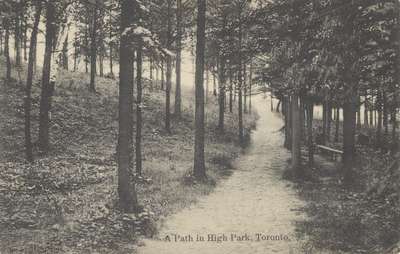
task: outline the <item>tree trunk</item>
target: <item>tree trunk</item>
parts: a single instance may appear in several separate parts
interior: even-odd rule
[[[383,103],[383,121],[384,133],[386,137],[388,136],[389,132],[389,125],[388,127],[389,121],[389,114],[387,96],[385,91],[384,90],[382,95]]]
[[[280,100],[279,98],[278,101],[276,108],[276,112],[279,113],[280,113],[280,109],[282,102],[281,98]]]
[[[46,5],[46,25],[45,46],[45,50],[43,63],[42,76],[42,85],[41,90],[40,111],[39,134],[39,147],[42,152],[46,154],[49,150],[49,129],[50,125],[49,120],[49,114],[51,107],[51,91],[50,80],[51,62],[53,45],[53,41],[55,37],[55,33],[56,29],[55,24],[55,9],[54,2],[49,1]]]
[[[182,48],[181,50],[182,44],[182,0],[177,0],[177,25],[176,52],[176,79],[175,100],[175,112],[174,112],[177,117],[181,117],[181,56]]]
[[[361,129],[361,103],[360,96],[358,96],[357,99],[357,104],[356,121],[356,126],[358,131],[362,130]]]
[[[207,68],[208,67],[205,67],[206,83],[205,99],[205,103],[209,102],[208,101],[209,87],[209,72]]]
[[[327,103],[326,122],[327,120],[326,127],[326,140],[329,142],[331,139],[331,131],[332,115],[332,107],[330,99]]]
[[[270,101],[270,109],[272,113],[274,111],[273,98],[272,94],[271,92]]]
[[[165,91],[166,95],[165,116],[165,128],[168,133],[172,132],[171,131],[170,120],[171,120],[170,103],[171,90],[172,82],[172,58],[168,53],[166,57],[167,62],[166,77],[166,87]],[[167,49],[170,49],[172,42],[172,23],[171,19],[172,11],[171,12],[172,6],[172,0],[168,0],[167,2],[168,6],[167,15],[168,13],[167,24],[167,43],[166,45]]]
[[[292,98],[291,102],[292,122],[292,144],[291,148],[292,158],[292,169],[296,176],[300,177],[302,176],[301,171],[302,170],[301,163],[301,126],[300,117],[299,100],[298,95],[293,95]]]
[[[322,105],[323,116],[322,119],[322,138],[321,143],[325,146],[327,134],[327,103],[324,99],[324,101]]]
[[[335,142],[339,142],[339,135],[340,119],[340,107],[338,106],[336,107],[336,111],[335,128],[335,135],[334,140]]]
[[[287,149],[291,149],[292,145],[292,113],[291,100],[290,96],[282,98],[284,106],[282,106],[283,111],[285,116],[285,134],[284,147]]]
[[[91,24],[91,34],[90,38],[91,40],[90,61],[91,65],[90,76],[90,82],[89,89],[92,93],[96,91],[95,86],[96,68],[97,48],[96,38],[97,38],[97,10],[97,6],[94,6],[93,9]]]
[[[217,96],[217,91],[216,80],[216,76],[215,71],[216,73],[215,66],[212,67],[213,84],[213,95],[216,96]]]
[[[22,66],[21,65],[21,32],[20,11],[18,11],[16,16],[15,23],[15,34],[14,38],[15,50],[16,55],[15,58],[15,65],[18,67]]]
[[[244,103],[243,107],[244,113],[247,113],[247,67],[245,63],[243,66],[243,105]]]
[[[109,61],[110,73],[113,74],[114,74],[113,67],[114,69],[113,64],[113,46],[111,42],[110,44],[110,48]]]
[[[41,12],[43,7],[39,1],[36,6],[36,10],[32,30],[30,41],[29,59],[28,63],[27,78],[25,94],[25,136],[25,150],[26,158],[28,162],[33,162],[34,158],[33,157],[33,150],[31,134],[31,97],[32,97],[31,93],[33,80],[34,68],[34,61],[37,42],[38,27],[39,25]]]
[[[309,99],[307,102],[306,106],[307,114],[307,134],[308,154],[308,164],[311,169],[314,165],[314,144],[313,139],[314,141],[313,134],[313,118],[314,106],[313,102]]]
[[[229,68],[229,112],[232,113],[233,111],[233,87],[232,74],[231,65]]]
[[[164,70],[164,60],[161,60],[161,90],[165,89],[164,88],[165,79]]]
[[[3,41],[3,32],[4,24],[3,22],[3,27],[0,27],[0,54],[3,54],[3,46],[4,48]]]
[[[62,63],[63,69],[67,70],[69,69],[68,54],[68,35],[67,33],[64,43],[63,41],[62,58]]]
[[[242,56],[241,52],[242,48],[242,35],[243,37],[242,29],[242,25],[239,25],[239,62],[238,67],[239,65],[238,78],[238,112],[239,136],[239,140],[240,144],[244,145],[244,138],[243,119],[243,105],[242,100],[243,78],[243,71]]]
[[[252,111],[252,86],[253,70],[253,66],[251,61],[250,63],[249,80],[249,112],[251,115]]]
[[[172,132],[171,131],[170,120],[171,120],[170,103],[171,89],[172,69],[172,61],[171,56],[168,55],[167,57],[167,61],[166,80],[166,85],[165,89],[166,99],[165,114],[166,112],[165,121],[165,128],[168,133]]]
[[[73,70],[74,72],[77,71],[78,57],[79,55],[77,41],[77,33],[75,33],[74,43],[73,47],[74,45],[74,56],[73,61],[74,59]]]
[[[27,29],[28,31],[27,23],[26,19],[24,19],[24,23],[23,36],[23,40],[24,56],[24,61],[27,61],[28,60],[27,51]]]
[[[104,75],[104,59],[103,52],[101,52],[99,56],[99,73],[100,77],[103,77]]]
[[[130,38],[122,33],[123,31],[133,25],[135,20],[134,16],[135,6],[133,1],[129,0],[121,0],[121,20],[120,33],[121,37],[120,42],[119,58],[120,62],[119,67],[120,68],[119,73],[120,78],[119,85],[119,128],[117,152],[118,164],[118,192],[120,205],[123,211],[127,213],[138,212],[138,205],[135,187],[130,176],[130,171],[132,162],[133,148],[133,139],[132,135],[133,123],[133,110],[132,106],[133,94],[133,51]]]
[[[109,24],[109,41],[110,39],[109,48],[110,51],[109,56],[110,73],[113,75],[114,74],[113,67],[113,46],[114,48],[113,40],[113,36],[112,31],[113,33],[112,26],[113,28],[112,23],[113,16],[112,18],[112,14],[110,11]]]
[[[224,127],[225,99],[225,57],[223,56],[221,56],[220,64],[219,69],[219,93],[218,97],[219,107],[219,115],[218,128],[220,132],[223,132],[224,131]]]
[[[137,86],[136,115],[136,146],[135,144],[136,150],[136,174],[140,176],[142,173],[142,149],[141,145],[142,141],[142,51],[143,51],[141,42],[139,42],[136,59],[137,63],[137,74],[136,78]]]
[[[154,64],[152,56],[151,55],[147,58],[149,58],[149,75],[150,83],[150,87],[153,88],[154,82]]]
[[[382,101],[382,92],[380,91],[378,91],[377,100],[377,105],[378,117],[377,122],[376,139],[376,146],[380,148],[382,143],[381,144],[382,138]]]
[[[5,18],[4,21],[5,36],[4,53],[6,60],[6,84],[10,85],[9,84],[11,80],[11,64],[9,46],[10,28],[9,26],[10,22],[8,18]]]
[[[374,111],[371,107],[370,112],[370,126],[373,127],[374,125]]]
[[[354,101],[354,97],[350,96],[344,103],[343,108],[343,167],[345,179],[345,183],[349,186],[353,182],[352,171],[354,166],[355,152],[355,139],[356,117],[356,102]]]
[[[194,159],[194,169],[193,173],[195,177],[199,179],[203,179],[206,177],[205,166],[204,144],[205,142],[204,105],[204,68],[205,46],[205,33],[206,11],[206,0],[197,0],[198,9],[197,18],[197,36],[196,53],[195,90],[196,97],[195,99],[196,103],[195,108],[195,136]]]
[[[367,105],[368,103],[368,101],[366,93],[365,92],[364,101],[364,125],[368,127],[369,125],[368,109]]]

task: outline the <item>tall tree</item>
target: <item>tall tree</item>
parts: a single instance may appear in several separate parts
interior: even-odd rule
[[[51,105],[51,91],[50,78],[52,53],[56,30],[56,26],[55,22],[56,20],[55,11],[56,13],[55,3],[49,0],[46,4],[46,25],[45,46],[45,50],[43,64],[42,75],[41,98],[40,102],[39,131],[39,148],[43,153],[47,153],[49,149],[49,134],[50,122],[49,116]]]
[[[176,79],[175,100],[175,116],[180,116],[181,114],[181,65],[182,43],[182,0],[177,0],[177,20],[176,51]]]
[[[133,138],[132,134],[133,126],[133,77],[134,51],[131,44],[131,38],[127,32],[133,26],[135,19],[135,2],[130,0],[121,0],[121,19],[120,30],[119,69],[119,113],[118,117],[119,127],[117,151],[118,173],[118,193],[120,206],[124,212],[138,212],[138,204],[136,191],[130,175],[133,151],[132,152],[133,142]]]
[[[34,62],[37,43],[38,28],[42,9],[42,4],[40,1],[36,1],[36,10],[34,18],[34,22],[31,35],[30,42],[29,56],[28,65],[27,78],[25,94],[25,152],[27,161],[32,162],[34,158],[33,157],[32,147],[31,128],[31,99],[32,95],[31,93],[33,80],[34,68]]]
[[[136,59],[137,63],[137,73],[136,80],[137,86],[136,113],[136,145],[135,143],[136,151],[136,171],[137,175],[141,175],[142,173],[142,117],[142,61],[143,63],[142,56],[143,47],[142,44],[141,39],[139,39],[138,42]]]
[[[4,50],[4,55],[6,59],[6,84],[9,84],[11,80],[11,66],[10,53],[9,46],[10,28],[10,22],[8,17],[5,17],[4,20],[5,37]]]
[[[171,121],[170,100],[171,95],[172,77],[172,57],[170,52],[173,38],[171,37],[173,36],[172,32],[172,0],[167,0],[167,11],[168,15],[167,20],[167,24],[166,47],[168,51],[166,55],[166,82],[165,91],[166,97],[165,114],[166,112],[165,119],[165,128],[167,132],[171,132]]]
[[[90,80],[89,89],[91,92],[95,92],[95,80],[96,74],[97,54],[97,27],[98,19],[97,21],[98,12],[98,8],[96,4],[95,3],[92,7],[91,23],[90,28],[90,44],[91,42],[90,51],[90,61],[91,65],[90,74]]]
[[[195,96],[196,94],[195,102],[195,134],[194,157],[194,176],[199,179],[203,179],[206,177],[205,160],[204,148],[205,144],[205,135],[204,112],[204,79],[205,35],[206,13],[206,0],[197,0],[197,6],[198,10],[197,15],[197,31],[196,54],[195,86]]]

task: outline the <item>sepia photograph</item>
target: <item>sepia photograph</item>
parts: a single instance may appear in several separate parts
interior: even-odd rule
[[[400,254],[400,0],[0,0],[0,254]]]

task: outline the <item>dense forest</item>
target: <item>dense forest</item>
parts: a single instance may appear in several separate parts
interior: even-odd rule
[[[195,203],[232,175],[236,164],[252,148],[252,131],[268,127],[257,123],[265,107],[281,120],[281,129],[268,130],[281,136],[283,147],[291,153],[287,166],[279,169],[280,181],[291,181],[305,205],[302,209],[307,218],[295,224],[300,238],[307,239],[302,248],[307,254],[329,249],[333,253],[395,253],[400,246],[400,181],[398,112],[400,105],[400,2],[395,0],[151,0],[0,0],[0,229],[0,247],[7,253],[132,253],[140,243],[139,238],[156,236],[162,219]]]

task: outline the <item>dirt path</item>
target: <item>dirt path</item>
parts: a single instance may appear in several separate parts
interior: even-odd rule
[[[144,240],[144,246],[138,249],[138,254],[195,254],[235,254],[301,253],[301,242],[296,240],[294,222],[306,215],[296,212],[304,204],[298,198],[290,183],[281,179],[281,173],[285,166],[289,154],[282,146],[282,137],[278,131],[282,126],[281,120],[275,115],[267,110],[266,102],[260,98],[257,102],[260,119],[258,123],[258,128],[253,135],[253,143],[245,155],[241,156],[236,162],[237,169],[231,177],[217,187],[213,193],[201,200],[196,204],[170,217],[160,231],[159,240]],[[209,234],[215,234],[221,237],[222,242],[208,241]],[[257,234],[263,234],[266,238],[258,240]],[[243,241],[239,241],[238,236],[246,234]],[[203,236],[205,241],[196,241],[198,236]],[[284,240],[271,240],[271,236],[277,237]],[[180,236],[177,243],[175,238],[176,234]]]

